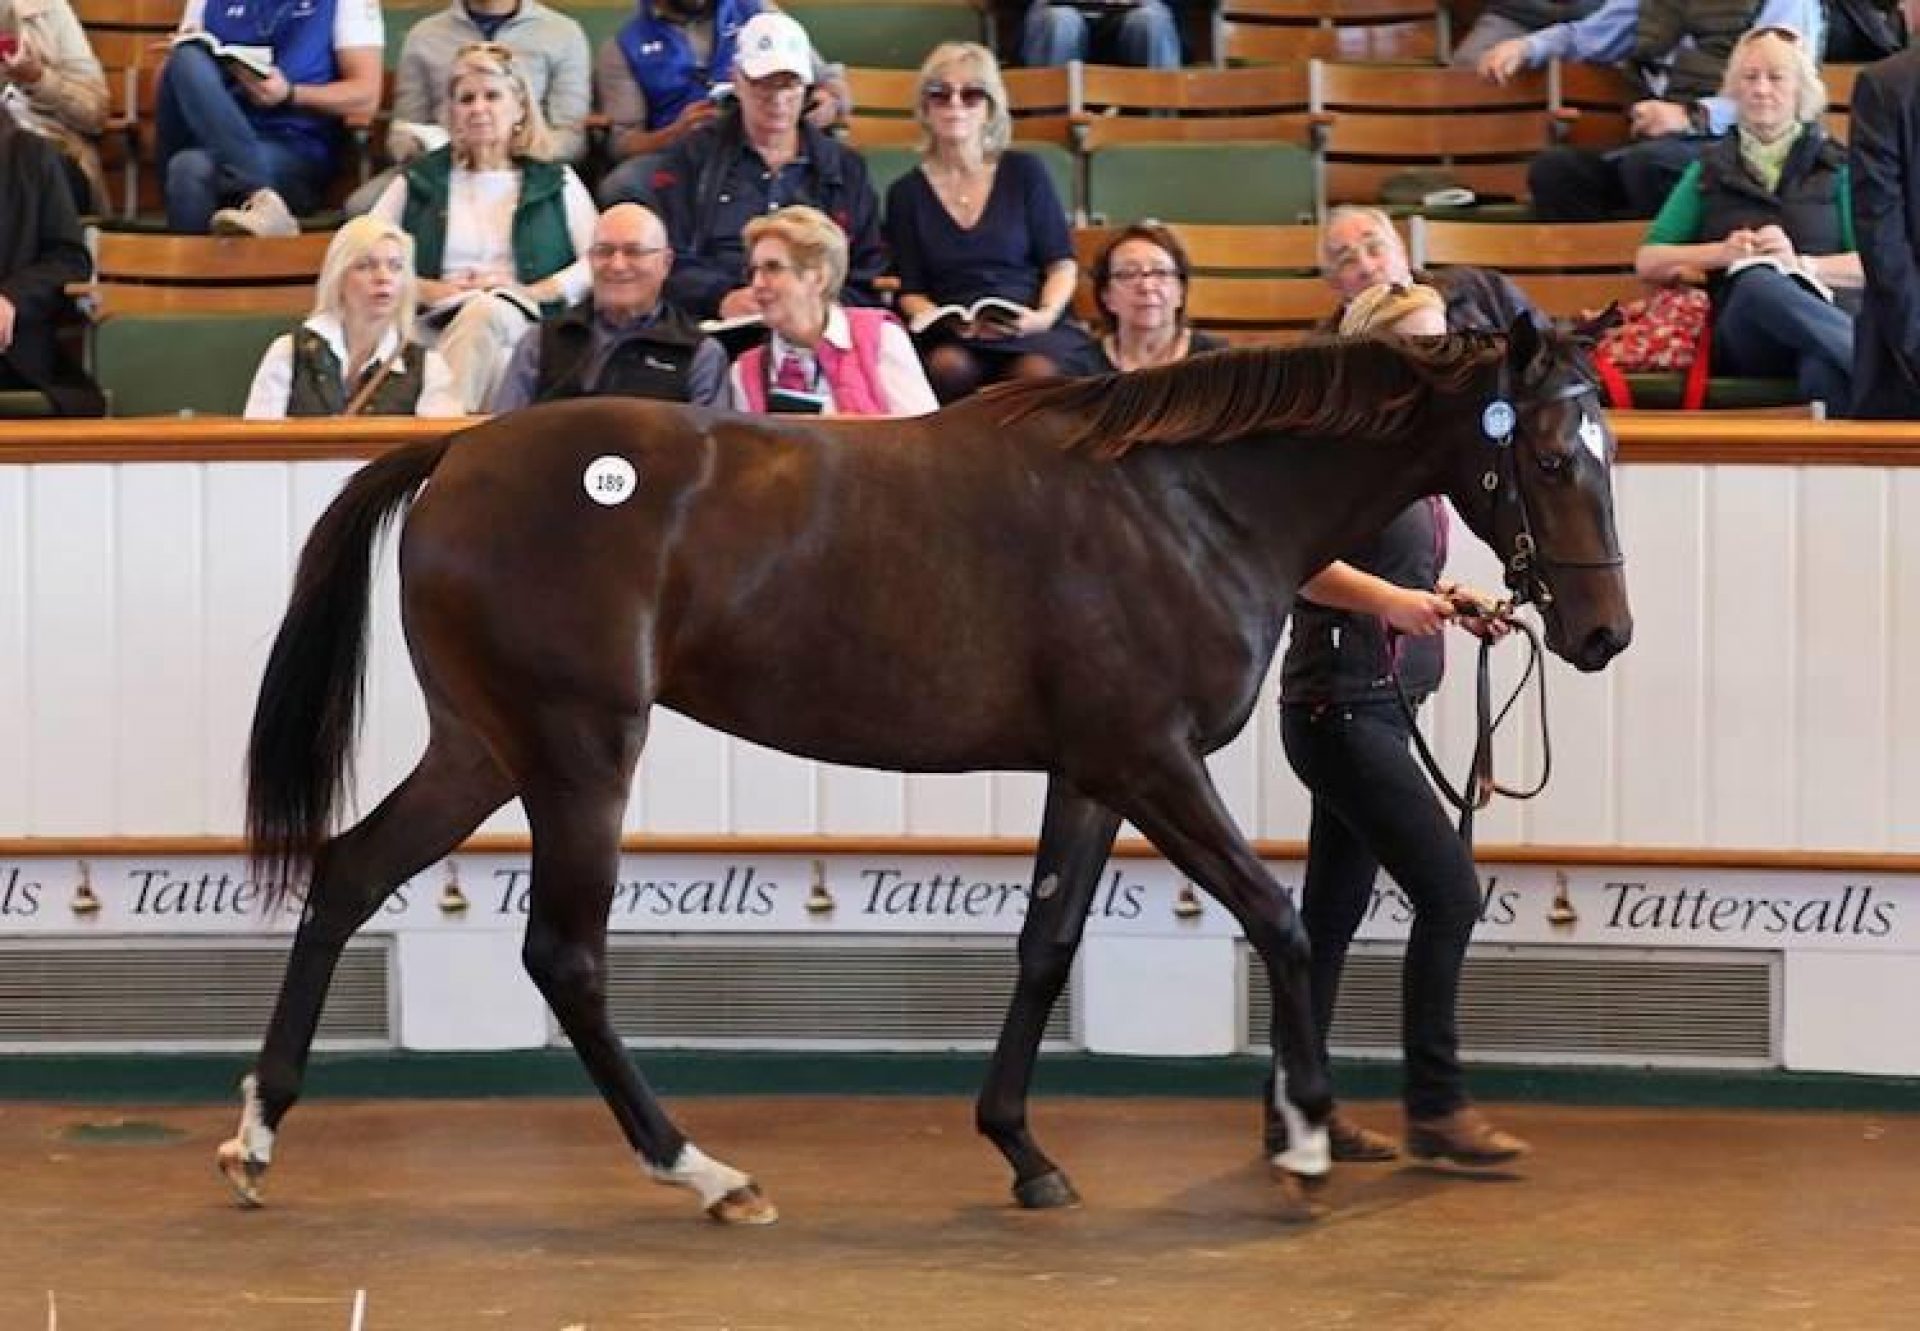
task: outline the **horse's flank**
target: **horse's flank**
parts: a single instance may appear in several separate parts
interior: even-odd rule
[[[1243,347],[1200,356],[1180,364],[1127,374],[1066,381],[1028,381],[1003,384],[984,395],[1009,425],[1038,412],[1056,412],[1074,422],[1058,441],[1061,448],[1111,460],[1141,445],[1171,446],[1224,442],[1262,431],[1323,438],[1396,436],[1421,414],[1433,389],[1456,393],[1503,355],[1503,345],[1481,337],[1453,337],[1421,345],[1352,340],[1307,342],[1284,350]]]

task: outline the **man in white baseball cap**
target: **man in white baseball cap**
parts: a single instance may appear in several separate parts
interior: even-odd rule
[[[857,305],[879,303],[872,284],[885,265],[878,220],[879,204],[862,160],[851,150],[803,118],[815,66],[810,43],[802,25],[786,14],[764,10],[747,21],[737,33],[733,68],[735,105],[709,124],[683,138],[659,160],[642,199],[666,222],[676,257],[667,285],[668,299],[698,319],[746,317],[759,311],[745,280],[742,230],[748,220],[790,205],[808,204],[829,216],[849,238],[850,263],[842,300]]]

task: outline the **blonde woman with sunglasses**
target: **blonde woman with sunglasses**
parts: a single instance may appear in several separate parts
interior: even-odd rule
[[[946,43],[933,50],[920,70],[917,116],[925,134],[919,168],[900,177],[888,191],[885,231],[900,283],[897,306],[913,330],[936,393],[944,403],[956,400],[983,384],[1005,379],[1077,373],[1086,367],[1092,348],[1088,337],[1066,318],[1079,276],[1063,206],[1041,161],[1009,147],[1012,127],[1008,98],[997,61],[989,50],[974,43]],[[943,309],[979,310],[982,299],[992,299],[994,315],[942,317]]]
[[[464,47],[450,69],[444,119],[450,143],[413,161],[380,197],[369,214],[401,226],[416,240],[422,311],[414,336],[445,356],[466,411],[485,410],[520,337],[542,316],[579,302],[592,286],[587,258],[597,217],[591,196],[569,167],[548,161],[548,134],[540,109],[509,50],[492,42]]]

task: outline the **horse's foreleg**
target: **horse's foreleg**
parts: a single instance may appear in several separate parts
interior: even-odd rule
[[[1014,1194],[1020,1205],[1035,1209],[1075,1204],[1079,1199],[1068,1179],[1038,1146],[1028,1127],[1026,1110],[1037,1053],[1050,1012],[1066,982],[1086,924],[1092,900],[1120,821],[1115,814],[1077,792],[1057,774],[1049,780],[1044,818],[1025,919],[1019,941],[1019,978],[977,1105],[976,1125],[1007,1157],[1015,1173]]]
[[[1292,1176],[1318,1177],[1329,1171],[1331,1158],[1325,1123],[1332,1106],[1330,1081],[1315,1035],[1308,978],[1308,941],[1297,912],[1233,822],[1199,757],[1184,751],[1170,756],[1152,778],[1131,784],[1114,798],[1115,805],[1184,873],[1223,904],[1236,920],[1267,969],[1272,996],[1272,1038],[1276,1056],[1275,1107],[1290,1129],[1286,1149],[1273,1157],[1278,1180],[1287,1188],[1290,1219],[1313,1215]]]
[[[299,1096],[312,1044],[333,974],[343,947],[405,880],[450,852],[513,793],[510,783],[475,736],[441,723],[417,767],[367,818],[328,841],[316,856],[303,914],[295,935],[279,995],[254,1071],[242,1083],[242,1119],[237,1135],[219,1147],[219,1166],[245,1205],[261,1205],[261,1186],[279,1125]]]
[[[700,1152],[671,1121],[611,1026],[606,1004],[606,940],[608,915],[618,868],[621,827],[633,759],[628,756],[615,781],[571,773],[562,780],[530,780],[523,796],[534,838],[529,916],[523,952],[525,968],[543,995],[644,1166],[656,1181],[693,1190],[710,1217],[723,1223],[764,1224],[776,1220],[778,1211],[749,1176]]]

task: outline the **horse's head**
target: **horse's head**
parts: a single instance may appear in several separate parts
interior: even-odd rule
[[[1548,647],[1582,671],[1598,670],[1628,645],[1633,629],[1613,516],[1610,471],[1616,445],[1601,404],[1598,385],[1578,340],[1543,334],[1524,316],[1508,331],[1505,353],[1474,415],[1470,439],[1454,469],[1450,494],[1462,517],[1502,560],[1514,601],[1535,603],[1544,617]]]

